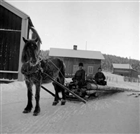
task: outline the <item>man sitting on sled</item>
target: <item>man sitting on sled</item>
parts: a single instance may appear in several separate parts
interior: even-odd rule
[[[73,86],[74,86],[79,89],[83,88],[82,87],[85,83],[85,70],[83,68],[83,63],[79,63],[79,70],[77,71],[72,79],[73,80],[70,84],[69,87],[71,90]]]
[[[98,72],[96,73],[94,78],[97,84],[102,85],[107,85],[107,82],[104,80],[106,79],[104,73],[103,75],[102,70],[100,66],[98,69]]]

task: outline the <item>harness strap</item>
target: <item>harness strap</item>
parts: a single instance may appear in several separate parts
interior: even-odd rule
[[[64,79],[65,79],[65,77],[62,73],[60,69],[50,60],[47,61],[49,61],[55,66],[53,67],[57,67],[55,68],[60,72]],[[66,79],[65,81],[67,82]]]

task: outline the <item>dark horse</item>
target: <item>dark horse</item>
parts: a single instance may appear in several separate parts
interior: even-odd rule
[[[23,36],[23,40],[25,43],[22,54],[22,56],[21,60],[23,64],[21,70],[22,74],[24,74],[25,78],[25,82],[27,86],[27,94],[28,100],[27,105],[24,110],[23,113],[27,113],[31,112],[32,106],[33,108],[32,101],[32,88],[33,84],[35,84],[36,90],[35,98],[36,102],[36,106],[33,115],[38,115],[40,111],[40,107],[39,103],[40,97],[40,92],[41,84],[44,83],[48,83],[52,81],[46,76],[48,75],[50,76],[58,82],[62,84],[64,84],[65,77],[65,66],[61,59],[47,59],[43,60],[39,59],[39,50],[38,39],[32,40],[26,40]],[[63,93],[62,94],[61,105],[65,105],[65,94],[64,89],[59,86],[55,83],[53,82],[54,87],[55,91],[55,97],[52,105],[57,105],[57,104],[59,101],[59,92]]]

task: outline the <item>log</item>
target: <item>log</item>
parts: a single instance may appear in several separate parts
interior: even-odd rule
[[[121,92],[126,91],[132,91],[139,92],[133,89],[124,88],[118,87],[113,87],[105,85],[106,86],[98,85],[97,85],[93,83],[87,83],[87,89],[90,91],[91,90],[95,90],[90,92],[100,91],[121,91],[119,92],[123,91]]]
[[[98,84],[91,83],[87,83],[87,89],[90,90],[110,90],[108,86],[96,85]]]

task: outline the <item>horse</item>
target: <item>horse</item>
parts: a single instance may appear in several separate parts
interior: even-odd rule
[[[39,51],[40,49],[38,43],[38,39],[30,40],[23,37],[23,40],[25,44],[23,48],[21,59],[22,64],[21,71],[25,78],[25,82],[27,87],[27,99],[28,97],[27,105],[24,110],[23,113],[27,113],[31,112],[33,106],[32,103],[32,88],[33,84],[35,85],[36,89],[35,95],[36,105],[34,110],[33,115],[36,116],[40,113],[40,103],[39,105],[40,98],[40,94],[41,84],[44,83],[48,83],[52,82],[53,86],[54,86],[55,94],[54,100],[52,104],[54,106],[58,104],[60,99],[59,96],[59,92],[63,93],[62,94],[61,103],[61,105],[65,105],[66,101],[65,93],[64,89],[51,80],[47,75],[48,75],[55,80],[63,85],[64,85],[65,79],[65,65],[63,61],[61,59],[57,58],[40,59],[39,56]]]

